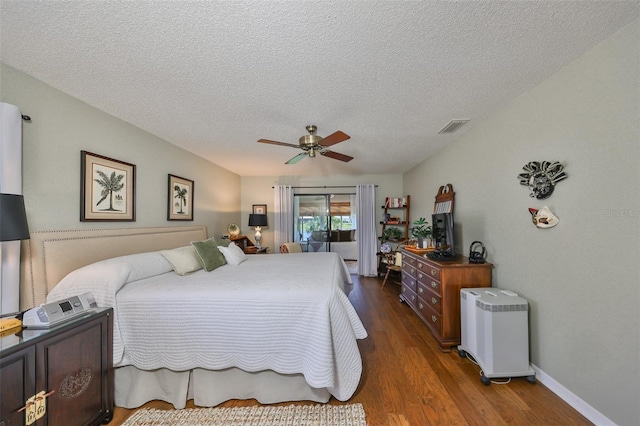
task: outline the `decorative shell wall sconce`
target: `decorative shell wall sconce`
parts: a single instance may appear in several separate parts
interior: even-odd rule
[[[555,226],[559,223],[559,219],[553,214],[547,206],[545,206],[541,209],[529,208],[529,211],[532,217],[532,221],[535,226],[539,228],[550,228]]]
[[[530,197],[534,197],[538,199],[545,199],[551,196],[557,183],[567,178],[569,176],[563,171],[564,167],[558,162],[541,161],[543,162],[532,161],[523,167],[526,173],[522,173],[518,175],[521,185],[528,186],[530,190]]]

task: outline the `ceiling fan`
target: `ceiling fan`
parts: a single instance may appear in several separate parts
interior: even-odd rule
[[[305,151],[288,160],[285,164],[294,164],[306,157],[314,157],[318,154],[334,159],[345,162],[351,161],[353,157],[326,149],[331,146],[349,139],[350,136],[341,131],[337,131],[326,137],[316,136],[317,127],[314,125],[309,125],[305,127],[309,134],[299,138],[299,145],[263,139],[259,139],[257,142],[291,147],[301,149]]]

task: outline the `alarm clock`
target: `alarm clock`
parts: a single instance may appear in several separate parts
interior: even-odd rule
[[[76,317],[94,308],[98,308],[94,296],[90,293],[85,293],[80,295],[45,304],[28,310],[24,314],[22,322],[25,328],[42,329],[46,329],[63,322]]]

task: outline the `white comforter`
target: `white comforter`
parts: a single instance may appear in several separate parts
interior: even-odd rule
[[[368,335],[344,291],[351,282],[345,263],[334,253],[304,253],[281,255],[253,255],[238,266],[226,265],[208,273],[202,270],[185,277],[177,276],[159,251],[111,259],[81,268],[65,277],[47,297],[49,302],[90,291],[95,296],[99,306],[114,306],[114,366],[130,365],[147,370],[166,368],[179,371],[201,368],[217,370],[235,366],[249,372],[271,370],[285,374],[302,373],[310,386],[326,389],[339,400],[348,400],[356,390],[363,368],[356,340]]]

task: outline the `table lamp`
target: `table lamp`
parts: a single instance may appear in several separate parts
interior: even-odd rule
[[[4,314],[19,309],[20,251],[19,245],[3,245],[1,250],[2,256],[0,268],[0,284],[1,288],[0,297],[0,313]],[[30,237],[26,216],[23,196],[19,195],[0,193],[0,242],[9,242],[29,239]]]
[[[11,241],[28,239],[30,238],[25,208],[23,195],[7,194],[0,194],[0,195],[0,241]]]
[[[267,215],[263,214],[249,214],[249,221],[248,226],[255,226],[255,236],[256,246],[259,250],[261,247],[261,226],[267,226]]]

